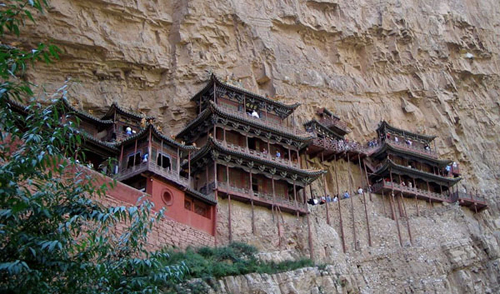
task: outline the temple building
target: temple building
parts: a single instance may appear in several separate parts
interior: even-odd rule
[[[457,202],[459,193],[452,188],[460,181],[458,165],[450,160],[440,160],[437,155],[434,142],[435,136],[422,135],[393,127],[383,120],[376,129],[380,142],[377,149],[370,154],[370,159],[365,159],[366,166],[372,171],[369,175],[372,185],[371,189],[374,193],[420,199],[430,202]],[[481,198],[477,196],[474,200],[467,198],[459,204],[470,206],[478,210],[486,208],[486,202]]]
[[[191,154],[198,150],[195,146],[189,146],[180,143],[162,134],[152,123],[154,118],[140,115],[125,110],[113,103],[104,116],[100,119],[75,108],[65,99],[60,99],[58,103],[64,113],[62,117],[62,121],[71,121],[82,135],[82,143],[75,156],[79,162],[88,167],[99,171],[125,184],[150,195],[149,200],[155,204],[155,211],[166,206],[165,216],[173,220],[190,226],[213,236],[215,232],[215,208],[216,202],[213,197],[196,191],[191,188],[191,180],[187,172],[181,168],[185,160],[189,171],[189,158]],[[129,199],[125,194],[120,200],[135,204],[138,199]]]
[[[324,173],[324,171],[304,169],[301,165],[301,153],[314,137],[291,126],[293,112],[299,105],[287,105],[249,92],[221,81],[213,75],[209,84],[191,99],[197,104],[197,118],[191,121],[176,137],[187,143],[202,147],[191,156],[189,175],[194,179],[193,186],[195,190],[219,198],[227,198],[230,206],[231,199],[251,204],[252,206],[257,205],[301,215],[308,213],[304,188]],[[187,169],[187,162],[182,167]]]

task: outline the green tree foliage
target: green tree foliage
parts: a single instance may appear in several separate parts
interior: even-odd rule
[[[163,214],[151,214],[151,204],[146,201],[135,207],[105,207],[92,199],[105,193],[106,185],[98,186],[88,171],[68,157],[83,141],[72,122],[62,123],[62,111],[57,104],[42,105],[33,96],[32,85],[20,79],[27,67],[39,61],[48,62],[58,58],[59,50],[54,46],[41,44],[33,50],[25,50],[1,42],[0,47],[0,293],[154,293],[176,281],[181,281],[187,269],[183,262],[168,263],[169,254],[162,251],[150,253],[144,249],[145,239],[152,226]],[[17,40],[26,21],[34,22],[34,15],[42,12],[47,4],[44,0],[13,1],[0,2],[0,39]],[[66,85],[48,97],[59,98],[66,95]],[[124,231],[117,233],[115,227],[120,222],[129,225]],[[29,102],[26,108],[18,102]]]

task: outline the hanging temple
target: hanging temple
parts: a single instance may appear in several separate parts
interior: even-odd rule
[[[230,210],[232,200],[251,204],[253,223],[255,205],[299,216],[308,216],[311,205],[338,203],[354,195],[339,190],[338,179],[336,195],[327,196],[325,170],[308,169],[308,159],[318,158],[323,162],[344,160],[359,168],[364,178],[359,188],[359,194],[376,194],[389,197],[391,202],[398,197],[412,198],[431,203],[456,203],[469,208],[476,213],[488,207],[484,198],[463,188],[459,191],[457,183],[461,180],[459,166],[455,162],[438,158],[433,137],[399,129],[382,120],[376,130],[377,136],[364,144],[347,140],[344,136],[351,132],[346,123],[326,108],[318,109],[316,117],[303,125],[304,129],[296,128],[294,112],[300,104],[289,105],[249,92],[238,86],[222,81],[213,74],[207,85],[190,100],[196,104],[197,117],[175,136],[167,137],[153,124],[154,118],[132,113],[113,103],[104,116],[99,118],[76,109],[65,99],[58,100],[66,113],[61,119],[79,121],[78,128],[83,136],[85,159],[80,159],[82,165],[99,171],[109,177],[149,195],[157,208],[167,206],[166,216],[173,220],[215,237],[217,230],[217,204],[219,199],[227,199]],[[306,188],[321,177],[325,182],[325,195],[306,194]],[[231,214],[229,210],[228,217],[228,241],[232,241]],[[11,108],[22,113],[25,109],[22,104],[11,102]]]

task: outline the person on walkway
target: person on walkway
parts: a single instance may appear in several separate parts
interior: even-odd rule
[[[360,187],[358,187],[358,191],[357,191],[359,195],[362,195],[363,193],[363,189]]]
[[[338,202],[338,195],[335,195],[333,199],[333,202]]]
[[[344,196],[344,199],[350,198],[350,195],[348,191],[346,190],[343,196]]]

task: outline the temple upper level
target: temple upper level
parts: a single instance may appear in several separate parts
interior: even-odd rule
[[[209,101],[212,101],[220,107],[236,113],[239,115],[257,118],[268,124],[281,124],[300,104],[296,103],[291,106],[251,92],[226,82],[222,81],[213,74],[210,80],[206,87],[190,99],[197,104],[197,114],[199,114],[209,107]]]

